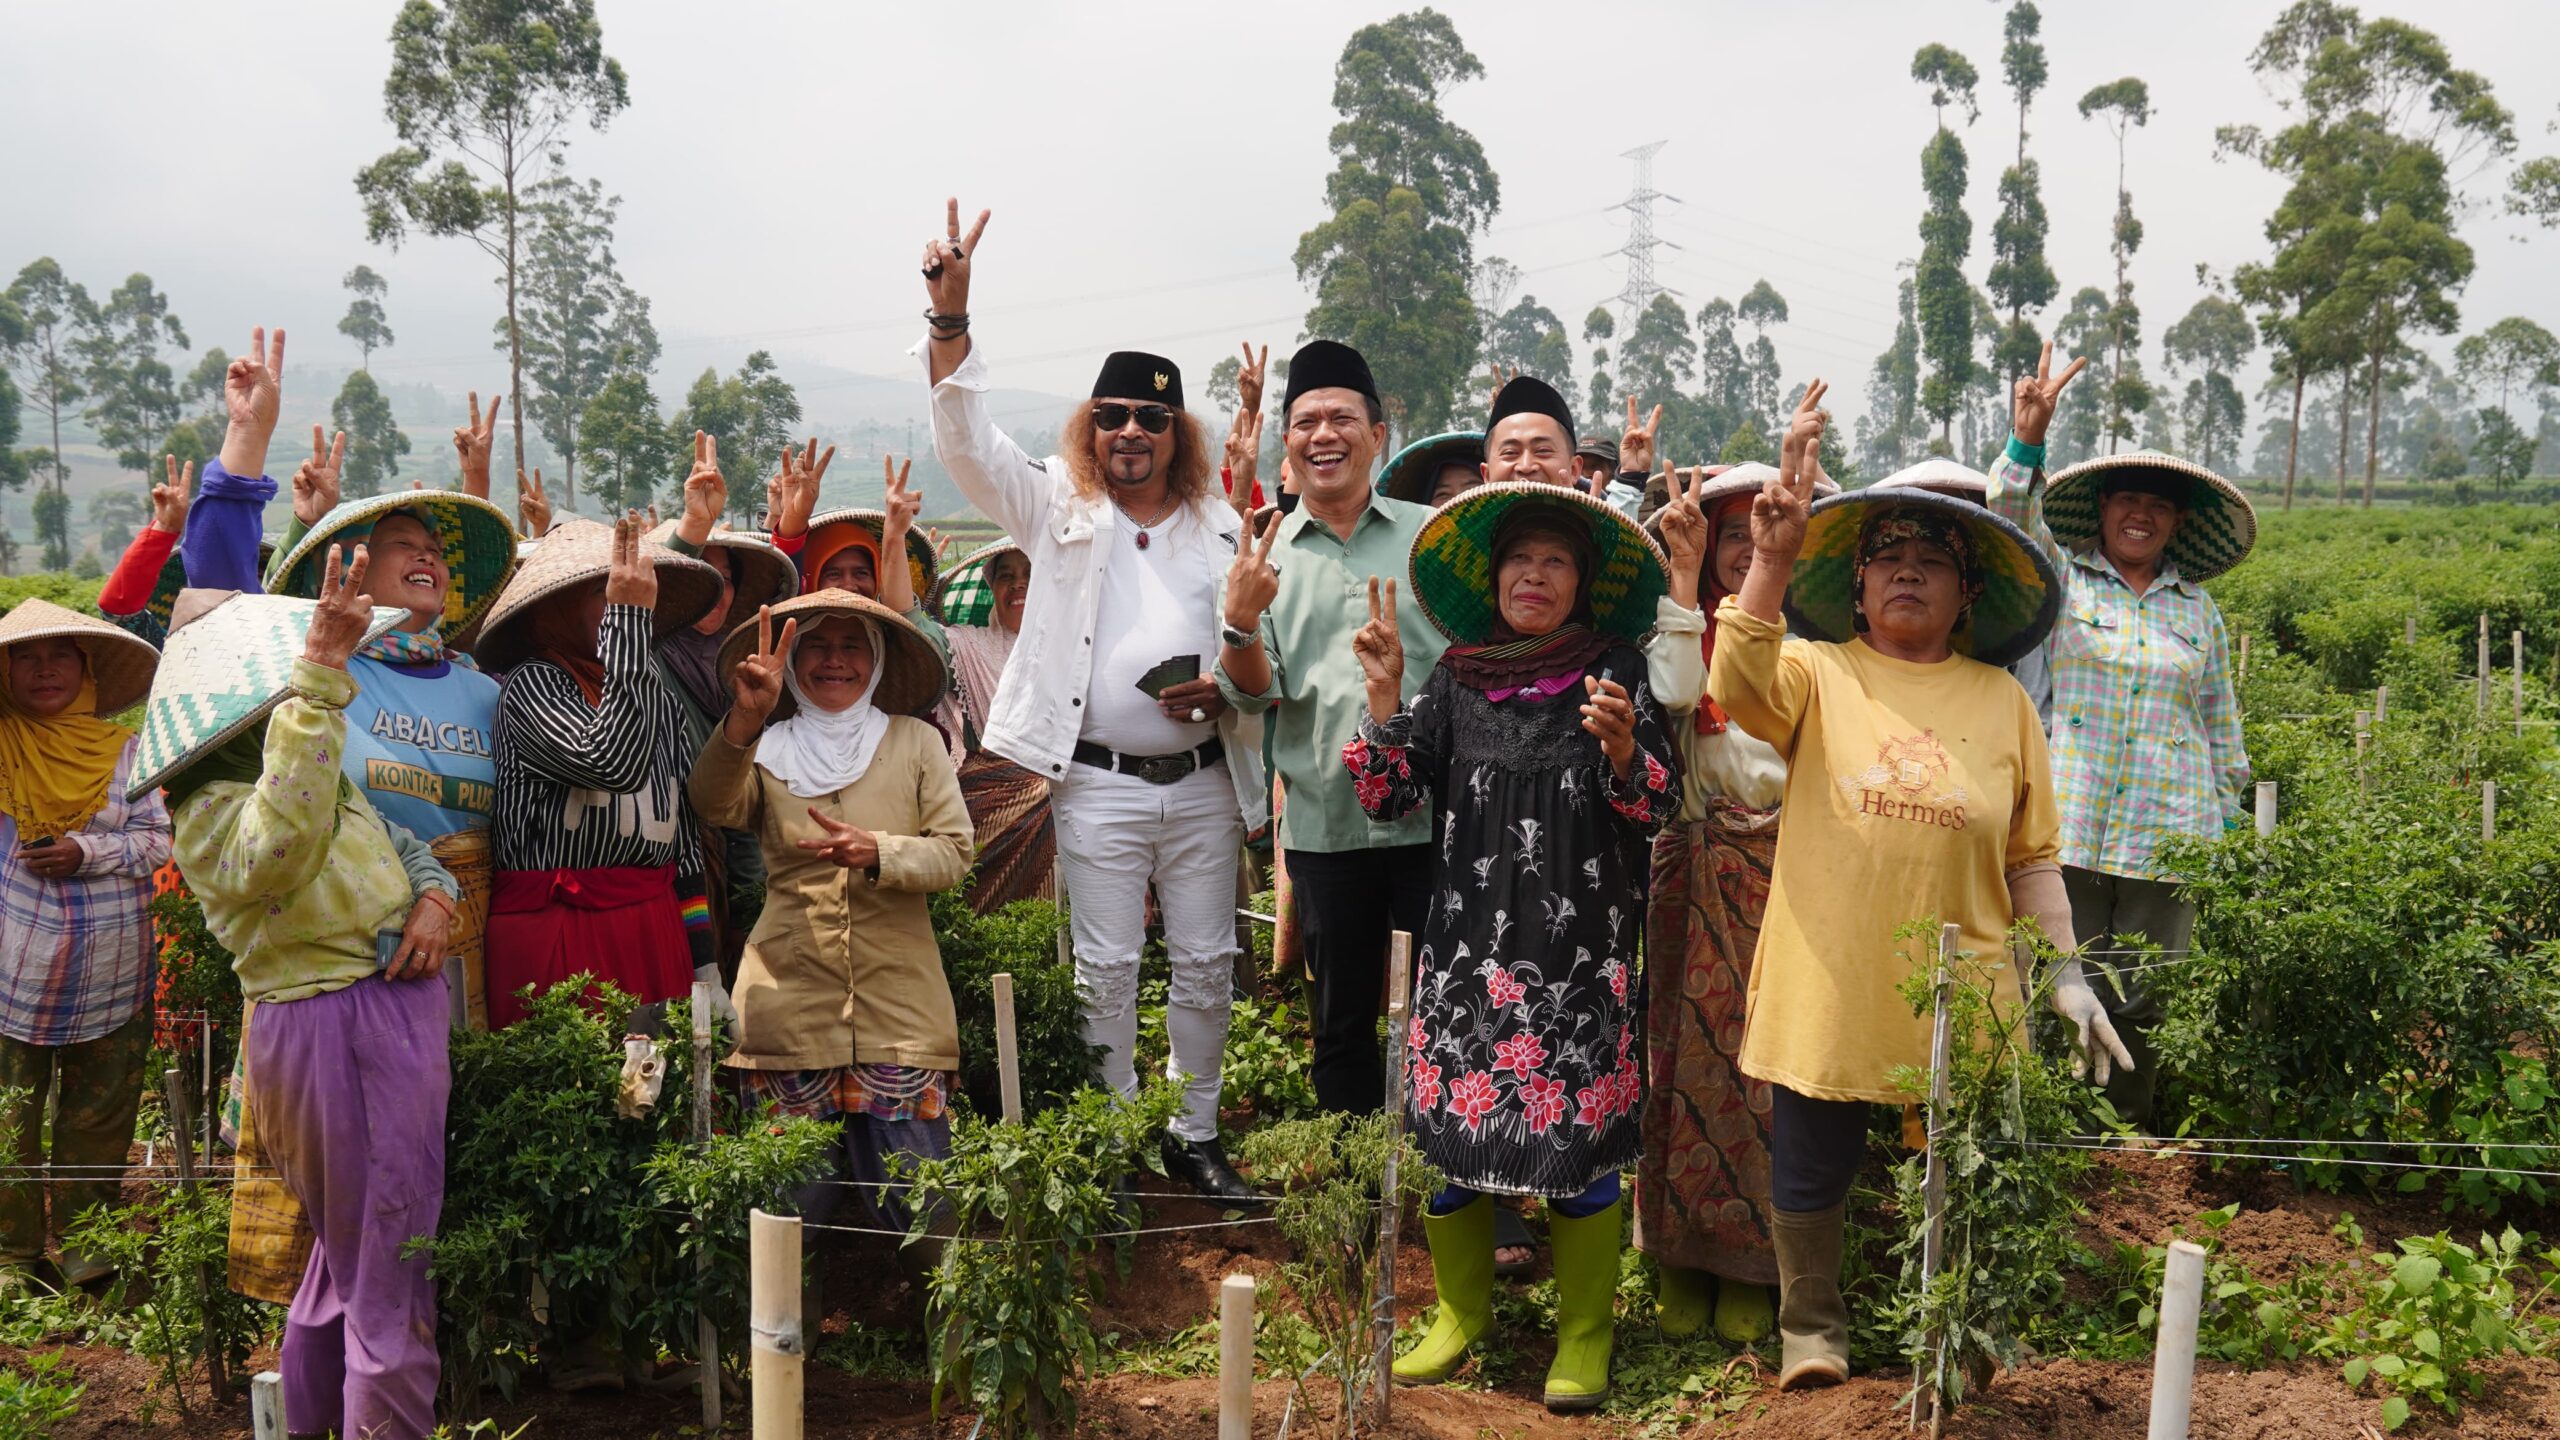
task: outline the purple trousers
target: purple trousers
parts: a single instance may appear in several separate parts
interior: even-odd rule
[[[259,1139],[306,1213],[317,1240],[287,1317],[280,1364],[287,1431],[416,1440],[431,1434],[439,1375],[434,1294],[426,1257],[402,1258],[409,1239],[434,1236],[440,1219],[449,1077],[447,991],[442,982],[392,982],[376,977],[309,999],[261,1005],[248,1037],[251,1102]]]

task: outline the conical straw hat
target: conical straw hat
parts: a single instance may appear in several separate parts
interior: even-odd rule
[[[996,597],[988,578],[990,566],[997,557],[1009,553],[1028,556],[1023,547],[1009,539],[999,539],[962,557],[942,573],[940,619],[948,626],[983,627],[993,623]]]
[[[844,590],[831,588],[771,605],[771,617],[777,638],[786,621],[796,618],[804,632],[827,617],[849,615],[871,620],[879,626],[886,654],[875,658],[881,675],[871,701],[875,708],[890,715],[915,715],[940,701],[948,676],[940,657],[911,622],[877,602]],[[718,655],[718,669],[724,688],[739,661],[752,651],[759,640],[759,616],[751,613],[725,638]],[[796,702],[786,689],[769,722],[788,718],[796,709]]]
[[[180,625],[170,636],[151,687],[127,797],[137,797],[155,789],[265,718],[288,693],[295,660],[300,659],[317,601],[263,594],[233,594]],[[403,609],[373,606],[364,641],[380,637],[409,616]],[[215,592],[190,591],[186,596],[219,595]]]
[[[1812,640],[1846,643],[1854,635],[1854,594],[1858,539],[1864,522],[1880,510],[1917,509],[1962,524],[1971,534],[1983,592],[1969,607],[1969,620],[1950,637],[1954,651],[1994,666],[2011,665],[2042,643],[2059,613],[2063,588],[2044,552],[2007,518],[1966,500],[1916,487],[1870,487],[1815,502],[1782,606],[1796,633]]]
[[[1431,620],[1455,645],[1484,642],[1498,613],[1492,544],[1502,518],[1521,505],[1559,509],[1584,523],[1596,548],[1598,569],[1584,581],[1595,630],[1636,642],[1653,629],[1658,601],[1668,590],[1667,561],[1658,546],[1631,518],[1578,491],[1544,482],[1508,482],[1471,488],[1433,512],[1417,532],[1409,554],[1409,581],[1413,594]]]
[[[792,559],[759,533],[717,527],[704,544],[705,551],[716,548],[725,551],[737,575],[733,585],[733,613],[751,613],[761,605],[778,603],[799,592],[798,571]],[[672,549],[678,522],[669,519],[649,532],[647,539]]]
[[[2137,451],[2089,459],[2051,476],[2046,483],[2041,513],[2058,544],[2084,553],[2099,543],[2101,482],[2111,472],[2153,471],[2185,478],[2187,497],[2182,517],[2164,552],[2181,578],[2200,583],[2220,575],[2244,560],[2255,544],[2256,524],[2253,506],[2235,484],[2199,464],[2154,451]]]
[[[920,528],[910,527],[906,536],[911,583],[918,604],[930,614],[938,614],[939,587],[938,560],[931,541]],[[852,525],[867,531],[876,545],[885,538],[885,512],[875,509],[841,508],[812,516],[806,534],[808,545],[801,553],[805,556],[818,547],[821,532],[829,526]],[[802,576],[803,587],[817,583],[815,572]]]
[[[522,619],[539,603],[607,575],[612,559],[613,527],[593,520],[573,519],[553,526],[530,556],[520,560],[514,575],[482,621],[474,654],[484,669],[501,673],[527,658]],[[701,619],[718,601],[722,579],[710,566],[644,539],[641,545],[657,570],[658,594],[653,614],[653,639],[660,639]]]
[[[380,519],[397,512],[423,516],[440,536],[451,578],[440,629],[447,643],[467,649],[473,624],[486,614],[514,571],[516,535],[504,512],[486,500],[456,491],[416,490],[393,492],[346,502],[329,511],[271,570],[268,588],[272,593],[315,597],[330,544],[344,544],[348,553]]]
[[[126,709],[145,697],[160,662],[160,654],[146,641],[102,619],[37,598],[27,598],[0,616],[0,651],[13,644],[58,637],[70,637],[79,643],[96,686],[96,714],[108,717]]]

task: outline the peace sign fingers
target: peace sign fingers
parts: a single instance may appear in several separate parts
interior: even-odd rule
[[[816,438],[812,436],[807,443],[807,451],[802,463],[814,496],[815,488],[822,480],[834,457],[837,447],[831,444],[820,455]]]

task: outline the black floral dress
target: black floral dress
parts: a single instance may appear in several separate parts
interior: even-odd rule
[[[1544,699],[1526,691],[1496,703],[1437,667],[1411,705],[1384,725],[1368,720],[1344,752],[1364,811],[1381,821],[1433,802],[1439,840],[1434,892],[1416,962],[1414,1006],[1407,1039],[1407,1119],[1425,1156],[1457,1186],[1494,1193],[1571,1197],[1636,1160],[1643,1081],[1641,950],[1650,839],[1681,805],[1680,762],[1636,649],[1615,644],[1592,669],[1629,684],[1636,711],[1634,764],[1622,782],[1580,720],[1581,684]]]

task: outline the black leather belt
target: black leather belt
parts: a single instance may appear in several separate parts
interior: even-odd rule
[[[1077,763],[1113,772],[1134,775],[1152,784],[1169,785],[1222,760],[1224,751],[1221,739],[1213,737],[1194,750],[1151,756],[1125,754],[1088,742],[1077,742],[1071,756]]]

